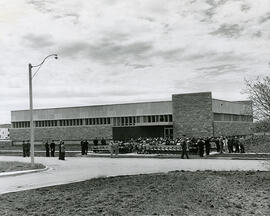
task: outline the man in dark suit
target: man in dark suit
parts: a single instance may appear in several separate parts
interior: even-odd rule
[[[235,153],[239,153],[240,152],[239,145],[239,141],[238,137],[235,137],[234,146],[235,144]]]
[[[84,140],[84,147],[85,153],[84,151],[85,155],[87,155],[88,151],[88,146],[89,144],[87,140]]]
[[[23,157],[26,157],[27,155],[27,147],[25,142],[24,139],[22,144],[23,152]]]
[[[49,153],[50,151],[48,141],[45,142],[46,158],[47,157],[51,156],[50,155]]]
[[[98,141],[97,137],[93,140],[94,146],[97,146],[98,145]]]
[[[51,153],[51,157],[54,157],[55,149],[55,144],[53,140],[52,141],[50,145]]]
[[[205,143],[206,155],[209,155],[210,153],[210,149],[211,147],[210,142],[210,138],[207,137],[205,140]]]
[[[232,137],[229,137],[228,140],[228,152],[231,153],[233,152],[233,142]]]
[[[85,153],[85,141],[83,140],[82,139],[80,143],[81,145],[81,155],[84,155]]]
[[[101,141],[101,145],[106,145],[106,140],[102,137]]]
[[[182,140],[181,145],[182,149],[182,153],[181,158],[183,159],[186,154],[187,159],[189,159],[188,152],[188,147],[189,149],[188,144],[189,141],[184,137]]]
[[[26,144],[26,156],[29,157],[30,155],[30,141],[28,140]]]
[[[215,138],[214,143],[215,141],[216,147],[217,152],[220,152],[220,143],[218,138]]]
[[[203,157],[204,153],[204,143],[202,139],[203,138],[199,138],[198,142],[197,143],[198,148],[199,152],[199,156],[202,157]]]

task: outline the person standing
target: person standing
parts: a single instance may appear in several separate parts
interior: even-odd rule
[[[101,140],[101,145],[106,145],[106,141],[103,136]]]
[[[203,138],[199,138],[198,142],[197,143],[198,148],[199,152],[199,156],[202,157],[204,156],[204,143],[202,139]]]
[[[210,146],[211,148],[210,142],[210,138],[207,137],[205,140],[205,145],[206,155],[209,155],[210,153]]]
[[[228,152],[228,140],[226,136],[225,136],[223,140],[224,146],[224,152]]]
[[[220,154],[222,154],[224,150],[224,138],[221,136],[219,139],[220,150]]]
[[[185,154],[186,156],[186,158],[189,159],[188,152],[188,143],[189,141],[185,138],[184,137],[181,143],[182,151],[182,152],[181,158],[184,159]]]
[[[59,145],[59,153],[60,151],[59,155],[59,159],[61,160],[65,160],[65,148],[64,141],[61,141]]]
[[[30,140],[28,140],[26,144],[26,156],[29,157],[30,157]]]
[[[50,145],[51,155],[51,157],[54,157],[55,151],[55,144],[53,140],[52,141]]]
[[[231,139],[232,144],[231,142],[232,148],[231,146],[232,150],[231,148],[232,152],[233,153],[234,153],[236,148],[235,147],[235,138],[233,136]]]
[[[167,137],[165,142],[166,144],[164,145],[170,145],[170,141],[169,137]]]
[[[23,157],[26,157],[27,155],[27,146],[24,140],[23,141],[22,145],[23,151]]]
[[[62,140],[60,140],[58,148],[59,148],[59,154],[58,157],[60,161],[61,159],[61,146]]]
[[[244,141],[245,141],[243,137],[242,136],[239,140],[240,153],[245,153]]]
[[[235,146],[235,153],[239,153],[239,140],[236,136],[235,138],[235,142],[234,140]]]
[[[88,151],[88,147],[89,143],[86,139],[84,142],[85,152],[84,151],[85,155],[87,155]]]
[[[98,145],[98,141],[97,137],[93,140],[94,146],[97,146]]]
[[[118,157],[119,151],[119,142],[116,142],[114,148],[115,157]]]
[[[45,143],[46,157],[50,157],[49,150],[50,152],[48,141],[45,142]]]
[[[81,155],[84,155],[85,153],[85,145],[84,140],[81,140],[80,145],[81,143]]]
[[[233,142],[232,137],[229,137],[228,140],[228,152],[231,153],[233,152]]]
[[[111,140],[109,144],[110,154],[111,159],[112,158],[114,153],[114,142],[112,141]]]
[[[220,152],[220,148],[219,139],[217,138],[216,137],[214,141],[216,145],[216,148],[217,152]]]

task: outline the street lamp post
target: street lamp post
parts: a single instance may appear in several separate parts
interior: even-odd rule
[[[33,102],[32,85],[32,81],[34,77],[37,73],[43,64],[49,57],[54,57],[55,59],[59,59],[58,58],[57,54],[51,54],[44,58],[44,60],[39,64],[34,66],[30,64],[28,65],[29,69],[29,96],[30,114],[30,135],[31,157],[31,165],[33,168],[34,164],[34,133],[33,116]],[[32,76],[32,68],[36,68],[34,67],[38,67],[37,71]]]

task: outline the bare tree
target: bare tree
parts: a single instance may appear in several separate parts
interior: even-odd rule
[[[246,87],[245,91],[249,96],[249,98],[253,103],[254,118],[258,120],[269,120],[270,118],[270,77],[267,76],[263,78],[258,78],[252,81],[248,80],[245,80],[246,84]]]

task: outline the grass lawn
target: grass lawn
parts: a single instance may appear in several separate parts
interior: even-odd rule
[[[270,172],[216,172],[212,171],[200,172],[183,172],[177,171],[164,174],[152,174],[129,176],[102,178],[90,180],[82,182],[12,193],[6,194],[0,196],[0,215],[199,215],[270,215]]]
[[[41,164],[35,164],[34,168],[33,166],[32,168],[30,163],[14,162],[8,162],[0,161],[0,173],[4,172],[17,171],[27,170],[38,169],[45,168],[45,166]]]

